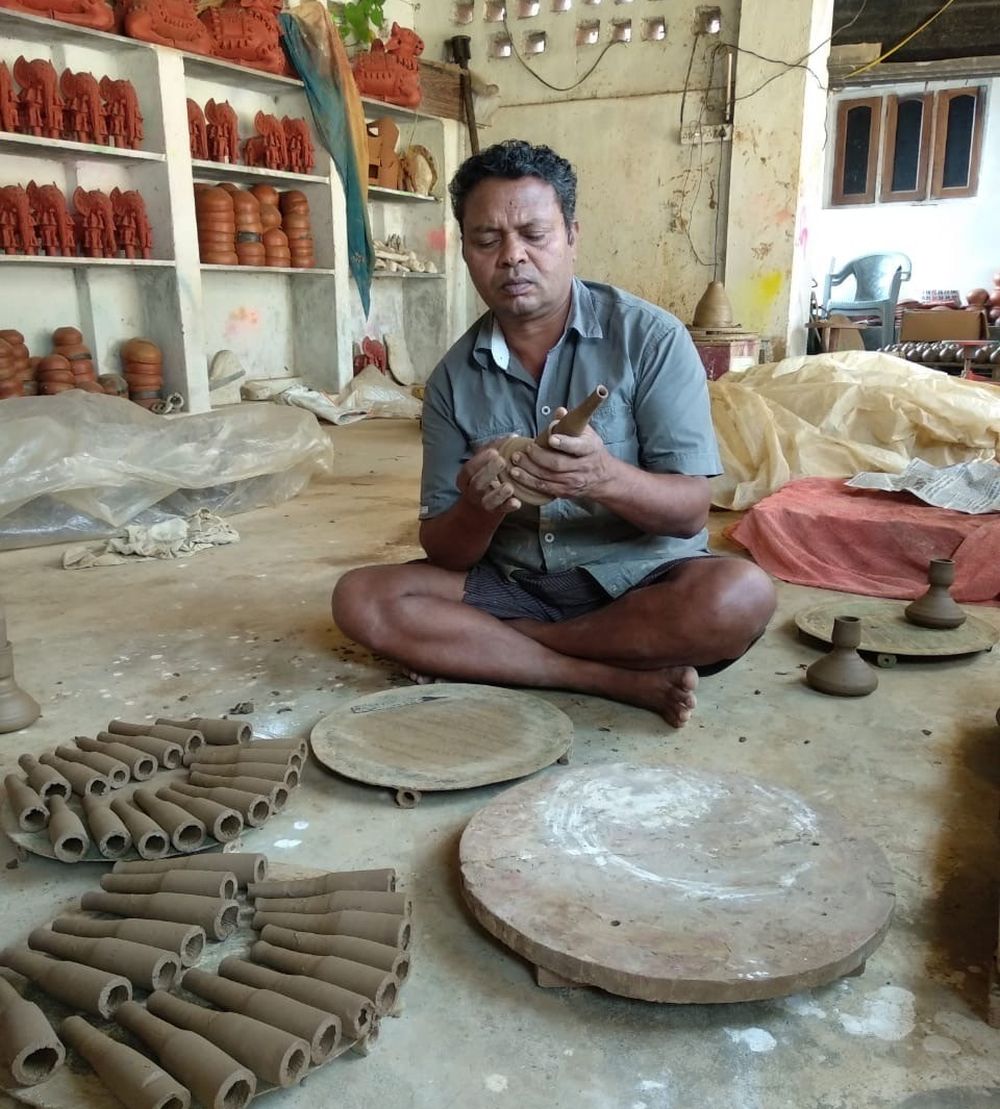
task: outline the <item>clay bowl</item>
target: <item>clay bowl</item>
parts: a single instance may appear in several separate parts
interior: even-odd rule
[[[292,268],[290,256],[272,255],[268,255],[264,264],[270,268]]]
[[[258,210],[260,205],[259,199],[251,192],[240,189],[231,194],[235,210],[246,209]]]
[[[263,241],[265,248],[287,249],[288,241],[283,231],[277,228],[272,228],[265,231],[263,237]]]
[[[261,204],[268,204],[277,207],[280,201],[280,195],[276,189],[267,185],[259,184],[252,187],[249,191],[259,200]]]
[[[259,254],[238,254],[239,264],[243,266],[264,267],[267,263],[266,255],[262,252]]]
[[[235,246],[235,234],[227,236],[219,235],[215,235],[198,240],[201,253],[231,253]]]
[[[316,269],[316,262],[314,256],[297,256],[293,255],[291,259],[291,268],[302,269]]]
[[[85,360],[79,360],[72,362],[71,368],[74,375],[78,377],[83,376],[89,376],[94,375],[95,368],[92,360],[87,359]]]
[[[83,344],[83,335],[79,330],[73,327],[66,326],[58,328],[53,332],[52,338],[54,346]]]
[[[280,211],[273,205],[262,202],[260,210],[261,220],[265,230],[277,228],[281,226],[282,219]]]
[[[308,199],[306,195],[302,190],[290,189],[281,194],[279,200],[279,206],[283,212],[299,207],[308,209]]]
[[[40,388],[42,395],[55,395],[64,391],[74,389],[75,385],[71,383],[57,382],[42,382]]]
[[[234,217],[228,217],[218,218],[214,217],[210,217],[200,218],[197,223],[197,229],[199,234],[216,232],[215,233],[235,232],[236,222]]]
[[[53,353],[71,359],[75,357],[89,358],[92,355],[89,349],[84,343],[69,343],[63,344],[54,344]]]
[[[40,374],[36,380],[42,386],[57,384],[71,386],[75,386],[76,380],[72,374],[64,374],[58,371],[54,371],[49,374]]]
[[[196,197],[196,211],[204,212],[233,213],[233,201],[231,195],[225,188],[213,187],[197,192]]]
[[[120,356],[123,362],[137,361],[142,363],[161,364],[163,356],[161,349],[150,340],[141,337],[137,337],[124,342],[120,349]]]
[[[68,359],[58,354],[54,354],[41,359],[37,367],[38,371],[43,372],[51,370],[58,370],[71,371],[71,366]]]
[[[302,233],[311,235],[311,227],[308,218],[304,219],[294,216],[289,216],[283,221],[282,230],[287,234],[293,232]]]
[[[220,252],[214,253],[209,252],[201,254],[201,263],[209,265],[227,265],[234,266],[239,264],[239,260],[238,256],[235,252],[231,253]]]
[[[231,182],[226,182],[219,185],[218,187],[224,190],[232,196],[240,195],[244,193],[243,188]]]

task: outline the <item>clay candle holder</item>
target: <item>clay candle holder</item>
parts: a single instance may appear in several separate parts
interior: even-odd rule
[[[158,717],[155,724],[175,727],[197,729],[209,745],[225,745],[251,742],[253,736],[252,727],[247,722],[235,719],[194,717],[187,721]]]
[[[248,894],[251,898],[264,897],[306,897],[346,890],[369,890],[375,892],[394,892],[396,883],[396,871],[391,868],[338,872],[331,872],[312,878],[283,881],[269,881],[255,882],[248,887]]]
[[[211,776],[229,777],[236,776],[247,776],[280,783],[295,789],[299,783],[299,775],[296,768],[272,763],[239,762],[235,764],[202,763],[196,759],[190,766],[191,771]]]
[[[806,672],[805,678],[810,687],[828,695],[839,696],[866,696],[877,688],[878,680],[873,668],[861,658],[857,651],[861,638],[861,624],[857,617],[844,616],[835,618],[830,652],[809,666]]]
[[[114,860],[127,852],[132,845],[132,837],[127,827],[111,808],[107,799],[89,795],[82,798],[81,803],[84,813],[84,818],[91,838],[102,857]]]
[[[40,762],[58,771],[71,785],[73,792],[81,796],[92,793],[102,796],[107,794],[110,789],[110,783],[106,777],[76,762],[70,762],[51,753],[44,753],[38,757]]]
[[[39,1007],[23,998],[4,978],[0,977],[0,1073],[7,1072],[16,1087],[30,1087],[45,1081],[64,1063],[65,1050]]]
[[[158,722],[154,724],[139,724],[116,720],[109,722],[107,732],[122,736],[150,736],[169,741],[180,746],[186,755],[201,749],[205,744],[205,736],[200,730],[187,726],[176,727]]]
[[[244,1109],[256,1092],[256,1079],[253,1072],[206,1039],[185,1029],[181,1029],[154,1015],[137,1003],[129,1002],[119,1008],[115,1018],[119,1025],[129,1031],[153,1051],[163,1068],[173,1075],[189,1089],[199,1104],[207,1109]]]
[[[930,628],[948,630],[961,626],[966,621],[966,614],[950,595],[950,589],[955,579],[955,562],[950,559],[935,559],[930,562],[928,573],[929,587],[925,593],[906,607],[905,616],[908,621],[919,626]]]
[[[227,852],[223,854],[200,855],[150,862],[126,861],[115,863],[113,874],[149,874],[181,869],[208,871],[219,871],[234,874],[241,888],[253,882],[263,881],[267,871],[267,856],[258,853],[236,852]]]
[[[71,961],[54,959],[31,951],[25,946],[8,948],[0,952],[0,964],[14,970],[31,981],[44,992],[74,1009],[83,1011],[99,1017],[110,1018],[121,1004],[132,999],[131,986],[126,978]]]
[[[192,754],[185,755],[184,762],[185,766],[189,766],[196,762],[201,765],[225,766],[234,767],[250,763],[260,764],[265,763],[277,766],[290,766],[300,771],[304,760],[297,751],[285,749],[273,751],[269,749],[270,745],[264,742],[258,742],[247,746],[230,746],[206,748]]]
[[[170,835],[147,815],[122,797],[111,799],[110,807],[114,814],[119,817],[128,830],[136,850],[142,859],[147,860],[159,859],[166,855],[170,848]]]
[[[402,949],[410,947],[411,923],[406,917],[384,914],[346,910],[327,914],[307,914],[261,911],[256,911],[252,919],[253,928],[259,931],[268,925],[325,935],[337,934],[355,936]]]
[[[206,937],[204,930],[198,926],[172,922],[132,918],[116,920],[106,920],[78,915],[65,915],[55,919],[50,926],[53,931],[62,934],[92,938],[115,938],[147,945],[177,954],[181,966],[188,967],[195,965],[201,958],[205,947]]]
[[[330,893],[298,898],[281,897],[275,898],[256,898],[254,907],[259,911],[266,912],[270,911],[312,914],[343,911],[353,911],[409,917],[412,912],[412,899],[404,893],[349,890],[342,890]]]
[[[192,785],[211,788],[217,786],[254,793],[266,797],[273,811],[280,812],[288,802],[289,790],[281,783],[249,776],[224,776],[191,772],[190,781]]]
[[[192,785],[188,783],[175,783],[173,788],[185,795],[197,798],[204,798],[234,809],[239,812],[250,827],[258,827],[264,824],[273,813],[269,798],[261,794],[232,789],[221,785],[206,787]]]
[[[144,788],[134,790],[131,798],[134,804],[168,833],[175,849],[179,852],[197,851],[202,847],[207,832],[204,824],[179,807],[156,797],[155,793]]]
[[[331,955],[384,970],[402,983],[409,973],[410,958],[408,954],[392,946],[349,936],[333,935],[327,936],[267,925],[261,930],[261,938],[264,942],[290,951],[314,955]]]
[[[130,400],[146,400],[159,397],[162,391],[163,377],[162,367],[163,357],[160,348],[148,339],[135,338],[123,343],[119,353],[121,359],[123,375],[128,383]]]
[[[159,893],[151,894],[120,894],[91,891],[81,897],[81,907],[86,910],[198,925],[216,940],[222,940],[234,933],[238,925],[238,902],[186,894]]]
[[[130,781],[131,773],[128,764],[109,756],[99,753],[89,752],[67,745],[60,745],[54,750],[57,756],[67,761],[77,763],[104,775],[108,780],[112,789],[120,789]]]
[[[180,972],[180,960],[174,953],[147,945],[117,938],[84,938],[56,932],[46,928],[36,928],[28,936],[28,945],[32,950],[44,952],[62,959],[69,959],[97,969],[120,974],[129,979],[133,985],[147,990],[170,989]]]
[[[32,755],[22,754],[17,760],[20,767],[25,773],[28,785],[49,805],[53,795],[68,799],[73,791],[69,782],[57,771],[50,767],[40,763]]]
[[[69,1044],[92,1068],[104,1084],[122,1104],[131,1109],[189,1109],[191,1098],[189,1091],[172,1078],[141,1053],[115,1040],[94,1028],[80,1016],[71,1016],[64,1019],[60,1026],[60,1032]]]
[[[115,873],[102,875],[100,881],[101,888],[108,892],[121,893],[156,893],[161,892],[182,893],[231,900],[236,897],[238,886],[237,880],[233,872],[189,870],[178,869],[156,873],[139,874]]]
[[[156,791],[156,796],[161,799],[173,803],[204,824],[209,834],[219,842],[230,842],[243,834],[244,822],[240,813],[236,810],[206,799],[187,796],[172,789],[164,787]]]

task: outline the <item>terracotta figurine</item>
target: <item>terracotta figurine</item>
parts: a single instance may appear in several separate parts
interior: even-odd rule
[[[104,114],[104,107],[98,82],[90,72],[74,73],[66,68],[60,76],[59,89],[65,101],[64,126],[66,132],[74,141],[106,145],[108,138],[107,127]]]
[[[208,101],[204,108],[207,126],[208,157],[213,161],[231,164],[237,164],[239,142],[237,116],[228,101],[217,102],[213,99]]]
[[[112,190],[111,197],[115,228],[119,245],[127,259],[143,258],[149,260],[152,256],[152,235],[144,201],[140,193],[134,190],[120,191],[117,187]]]
[[[113,8],[103,0],[4,0],[0,6],[84,27],[105,31],[111,31],[115,23],[115,14]]]
[[[118,256],[118,245],[115,232],[114,214],[110,197],[101,190],[86,190],[78,186],[73,195],[73,202],[76,213],[76,223],[78,240],[82,255],[94,258],[113,258]]]
[[[280,74],[286,71],[287,63],[280,41],[280,30],[276,14],[281,10],[281,0],[226,0],[221,4],[206,8],[199,17],[211,35],[214,56],[256,69]]]
[[[304,118],[291,118],[286,116],[282,118],[282,124],[285,134],[288,158],[288,167],[292,172],[308,174],[312,172],[315,164],[315,155],[308,124]]]
[[[208,153],[207,125],[204,112],[199,104],[189,97],[187,103],[188,126],[189,132],[191,158],[199,160],[208,160]]]
[[[131,82],[123,79],[119,80],[103,77],[98,87],[104,100],[104,109],[107,129],[110,143],[120,148],[138,149],[144,136],[143,119],[135,89]]]
[[[258,166],[271,169],[288,169],[288,152],[284,129],[276,116],[258,111],[253,122],[258,133],[244,142],[244,161],[249,166]]]
[[[193,0],[126,0],[124,22],[125,32],[129,37],[198,54],[210,56],[213,52],[213,44],[207,28],[198,20]]]
[[[36,237],[33,217],[26,190],[19,186],[13,185],[0,188],[0,243],[5,254],[16,254],[33,255],[38,252],[38,241]]]
[[[63,129],[63,102],[59,94],[57,73],[51,62],[45,59],[34,59],[30,61],[21,56],[14,62],[14,76],[21,88],[19,101],[22,133],[60,139]]]
[[[36,185],[32,180],[26,188],[34,222],[41,240],[41,248],[47,256],[72,257],[76,251],[75,227],[62,192],[55,184]]]
[[[15,132],[19,130],[18,106],[10,71],[5,62],[0,61],[0,130],[7,132]]]
[[[423,52],[424,44],[412,29],[399,27],[398,23],[393,23],[389,40],[386,44],[376,38],[371,49],[356,56],[352,67],[359,94],[408,107],[417,107],[421,100],[421,94],[418,56]]]

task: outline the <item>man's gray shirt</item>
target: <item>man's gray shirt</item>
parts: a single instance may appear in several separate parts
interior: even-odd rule
[[[712,476],[722,471],[712,424],[705,371],[686,328],[668,312],[611,286],[574,279],[571,310],[563,336],[549,354],[537,383],[508,349],[489,311],[446,353],[427,383],[423,412],[423,467],[420,516],[423,520],[441,515],[461,497],[455,482],[461,466],[484,445],[514,434],[534,438],[551,423],[556,407],[575,407],[602,383],[611,394],[590,422],[612,455],[649,472]],[[559,499],[539,508],[527,505],[503,518],[485,558],[507,576],[518,570],[553,573],[575,567],[585,568],[612,597],[620,595],[665,561],[705,552],[708,531],[689,538],[648,534],[604,507],[586,499]]]

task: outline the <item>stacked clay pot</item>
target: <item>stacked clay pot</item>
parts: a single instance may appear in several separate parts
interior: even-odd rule
[[[14,329],[0,330],[0,340],[8,344],[13,352],[14,362],[14,377],[20,385],[20,393],[11,394],[2,389],[2,383],[0,383],[0,391],[5,395],[33,395],[38,391],[34,379],[34,368],[22,333]]]
[[[265,249],[263,245],[264,228],[261,219],[260,202],[252,192],[229,184],[221,186],[230,193],[234,206],[236,237],[235,249],[240,265],[265,266]]]
[[[129,399],[146,408],[150,408],[160,398],[162,389],[162,353],[157,345],[145,338],[134,338],[123,344],[120,351],[124,377],[128,385]]]
[[[72,366],[67,358],[59,354],[54,354],[40,359],[37,366],[35,375],[38,383],[38,391],[44,395],[54,395],[75,388],[76,382]]]
[[[0,339],[0,400],[22,395],[21,384],[16,372],[16,357],[14,347],[5,339]]]
[[[281,214],[279,208],[279,193],[273,187],[265,185],[256,185],[251,190],[260,203],[261,221],[263,228],[263,243],[265,254],[265,265],[269,267],[289,268],[291,264],[291,256],[286,235],[281,229]]]
[[[76,328],[67,326],[56,329],[53,334],[53,355],[65,358],[69,363],[73,373],[75,386],[90,392],[104,392],[97,382],[97,377],[91,352],[84,342],[82,333]]]
[[[308,202],[304,193],[298,190],[288,190],[280,196],[280,208],[282,216],[282,228],[288,240],[292,268],[314,269],[316,265]]]
[[[224,187],[196,187],[195,203],[200,255],[201,261],[206,264],[237,265],[240,261],[235,249],[236,237],[236,217],[232,195]]]

